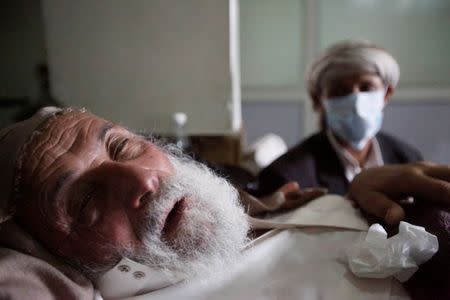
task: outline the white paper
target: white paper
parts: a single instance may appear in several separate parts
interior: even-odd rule
[[[347,258],[350,269],[356,276],[366,278],[386,278],[392,275],[401,282],[405,282],[417,271],[419,266],[430,259],[438,250],[438,242],[437,237],[429,233],[422,227],[413,225],[406,222],[400,222],[398,234],[387,239],[387,233],[379,224],[375,224],[370,227],[365,239],[352,245],[347,251]]]

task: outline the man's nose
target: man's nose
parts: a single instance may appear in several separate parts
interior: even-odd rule
[[[150,200],[152,195],[158,192],[161,180],[166,174],[158,170],[153,169],[147,166],[140,165],[135,163],[109,162],[100,166],[98,175],[101,176],[100,180],[105,184],[108,191],[106,191],[110,198],[120,201],[129,208],[136,209],[142,206],[145,202]]]

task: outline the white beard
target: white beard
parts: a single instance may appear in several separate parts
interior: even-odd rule
[[[247,233],[249,229],[247,218],[240,203],[237,191],[224,179],[217,176],[207,167],[188,158],[168,154],[171,162],[174,166],[176,175],[163,182],[160,191],[155,199],[150,200],[147,217],[138,225],[138,234],[144,245],[141,249],[120,249],[121,256],[126,257],[138,262],[165,272],[176,273],[186,278],[208,275],[227,268],[240,256],[240,252],[247,241]],[[185,210],[171,242],[164,241],[161,237],[161,221],[173,205],[175,199],[179,199],[185,196],[189,199],[189,204]]]

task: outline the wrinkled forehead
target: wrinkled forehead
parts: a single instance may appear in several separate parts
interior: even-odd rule
[[[83,148],[87,148],[95,141],[102,138],[109,128],[113,127],[114,124],[90,113],[84,112],[75,111],[62,114],[50,120],[41,127],[38,131],[34,133],[30,140],[24,147],[20,164],[20,170],[27,169],[28,173],[35,174],[37,168],[45,167],[63,154],[69,152],[75,152]]]
[[[41,131],[44,135],[45,134],[50,137],[54,135],[58,135],[60,132],[81,131],[81,132],[90,128],[95,128],[102,125],[107,124],[111,126],[115,125],[113,123],[97,116],[91,113],[84,111],[71,111],[60,115],[56,118],[49,120]]]
[[[85,138],[96,132],[101,135],[101,130],[105,131],[115,125],[114,124],[90,113],[75,111],[73,112],[68,112],[50,120],[31,138],[29,144],[35,147],[39,147],[53,145],[61,145],[65,146],[66,143],[71,143],[72,139],[78,136]]]

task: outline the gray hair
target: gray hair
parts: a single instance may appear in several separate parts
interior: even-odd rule
[[[314,103],[314,107],[318,107],[322,90],[326,86],[332,81],[342,76],[349,75],[367,73],[377,74],[382,80],[385,86],[390,85],[394,87],[397,85],[400,75],[399,65],[393,57],[384,49],[368,41],[362,40],[344,40],[333,45],[326,50],[309,68],[306,75],[306,81],[308,92]]]

